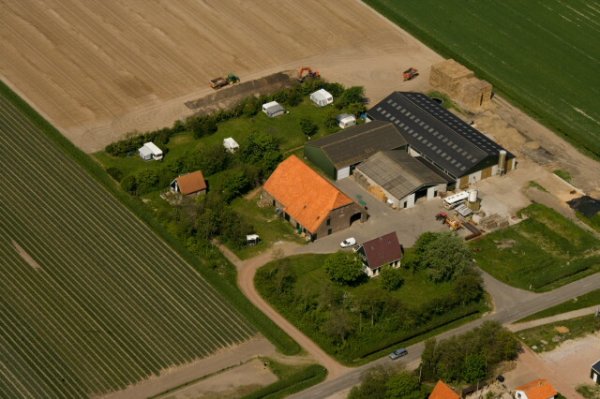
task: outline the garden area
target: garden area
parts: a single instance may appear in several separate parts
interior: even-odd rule
[[[354,365],[361,364],[381,355],[395,345],[416,342],[435,330],[446,328],[476,316],[487,309],[481,278],[471,266],[472,255],[459,238],[449,233],[425,233],[412,248],[406,250],[402,266],[397,269],[385,266],[379,277],[369,279],[362,269],[362,263],[354,252],[341,252],[325,255],[302,255],[275,260],[258,270],[254,283],[261,295],[285,316],[329,353],[345,364]]]
[[[349,113],[358,116],[364,111],[364,90],[360,87],[346,88],[340,84],[327,82],[320,79],[307,79],[302,83],[270,95],[246,98],[232,108],[207,115],[194,116],[182,121],[176,121],[172,127],[144,133],[133,132],[129,138],[108,145],[104,151],[94,154],[96,158],[122,189],[143,202],[145,206],[153,210],[159,221],[195,253],[208,253],[211,239],[218,239],[243,258],[251,257],[280,239],[301,242],[293,233],[293,228],[274,218],[273,209],[260,209],[254,200],[243,199],[245,195],[261,186],[278,164],[290,154],[300,151],[306,141],[339,131],[336,116],[342,113]],[[207,182],[208,190],[205,195],[166,202],[164,193],[168,192],[170,183],[180,175],[201,169]],[[146,141],[153,141],[164,153],[163,161],[143,161],[136,150]],[[309,94],[319,88],[327,89],[335,98],[333,105],[319,108],[309,100]],[[274,100],[286,107],[286,113],[271,119],[261,111],[262,104]],[[222,139],[233,137],[241,148],[233,153],[225,150]],[[247,246],[246,235],[258,233],[263,241],[253,247]]]
[[[536,352],[540,352],[551,351],[563,342],[570,339],[574,339],[600,331],[600,319],[594,315],[590,315],[551,323],[525,330],[516,333],[522,341]]]
[[[596,272],[600,270],[600,241],[590,232],[585,230],[552,209],[539,204],[533,204],[519,211],[519,216],[526,218],[522,222],[507,228],[489,234],[479,240],[472,242],[470,246],[474,253],[477,264],[483,269],[499,280],[516,287],[537,292],[548,291]]]

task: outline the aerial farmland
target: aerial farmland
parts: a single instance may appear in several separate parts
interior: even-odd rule
[[[123,388],[137,381],[159,373],[164,369],[206,356],[218,349],[242,342],[256,334],[256,330],[209,284],[148,228],[58,147],[26,114],[3,95],[0,99],[0,167],[3,172],[3,184],[0,190],[0,253],[3,261],[0,271],[1,308],[0,339],[2,370],[0,374],[0,397],[83,397]]]

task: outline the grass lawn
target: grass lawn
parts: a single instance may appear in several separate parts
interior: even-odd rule
[[[588,275],[600,271],[600,241],[591,233],[581,228],[555,211],[542,205],[534,204],[520,211],[529,218],[518,224],[492,233],[470,244],[475,254],[475,258],[479,266],[495,277],[513,286],[538,292],[550,290]]]
[[[324,123],[328,114],[334,110],[333,106],[318,108],[306,98],[301,104],[295,107],[289,107],[289,113],[275,118],[269,118],[262,111],[253,117],[239,117],[219,123],[217,133],[194,140],[192,133],[188,132],[181,133],[173,137],[167,145],[167,152],[164,158],[164,162],[180,157],[189,151],[193,151],[204,146],[221,145],[224,138],[233,137],[242,146],[246,138],[253,132],[265,132],[277,138],[284,153],[302,147],[307,140],[306,136],[302,133],[299,123],[300,119],[305,118],[310,119],[318,125],[319,129],[312,139],[322,137],[333,132],[325,127]],[[124,177],[142,168],[158,168],[161,162],[144,161],[138,156],[137,152],[129,156],[123,157],[117,157],[107,154],[104,150],[93,154],[96,158],[105,168],[114,167],[122,171]],[[339,113],[345,112],[339,109]]]
[[[238,198],[233,201],[231,205],[236,212],[241,215],[255,228],[255,232],[262,238],[258,245],[246,247],[242,249],[230,248],[242,259],[247,259],[269,248],[274,243],[278,241],[293,241],[302,244],[307,242],[300,238],[294,231],[293,226],[276,215],[273,207],[268,207],[262,208],[257,205],[258,195],[252,199]]]
[[[522,341],[535,351],[540,352],[550,351],[557,347],[562,342],[569,339],[573,339],[587,335],[596,332],[600,330],[600,319],[592,315],[582,317],[548,324],[517,332],[516,334],[519,338]]]
[[[600,76],[597,72],[600,52],[600,30],[596,28],[600,13],[597,2],[574,0],[566,2],[539,0],[522,1],[514,0],[487,2],[452,0],[423,0],[419,1],[397,0],[364,0],[392,21],[410,32],[442,55],[453,58],[475,70],[480,77],[491,82],[496,89],[527,112],[580,148],[596,157],[600,157]]]
[[[600,232],[600,213],[598,213],[592,217],[590,218],[587,217],[579,212],[576,212],[576,216],[585,223],[597,231]]]
[[[255,283],[259,292],[287,318],[328,352],[345,364],[356,366],[385,355],[393,347],[412,344],[476,318],[488,308],[484,302],[472,303],[450,309],[440,314],[427,314],[433,302],[444,302],[453,291],[455,287],[453,283],[432,284],[425,271],[414,273],[406,269],[399,269],[405,282],[397,291],[388,292],[382,287],[380,278],[367,279],[364,283],[354,286],[332,284],[324,268],[325,262],[330,255],[322,254],[309,254],[295,256],[272,262],[259,270]],[[347,315],[352,321],[353,336],[340,347],[333,344],[330,336],[324,333],[329,319],[337,306],[345,306],[349,311]],[[296,278],[292,292],[283,294],[271,294],[265,282],[280,278],[276,271],[285,265],[289,266]],[[383,300],[381,311],[388,313],[372,326],[367,311],[358,312],[357,308],[377,299]],[[410,328],[395,327],[393,320],[408,318],[415,321]],[[332,298],[342,302],[337,305],[326,305]]]
[[[598,289],[568,301],[536,313],[519,321],[527,321],[539,319],[580,309],[596,305],[600,305],[600,289]]]

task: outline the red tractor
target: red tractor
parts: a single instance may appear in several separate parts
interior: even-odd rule
[[[413,79],[417,77],[419,74],[417,69],[412,67],[403,72],[403,79],[404,81],[408,81]]]

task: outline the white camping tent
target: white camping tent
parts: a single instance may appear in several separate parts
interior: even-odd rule
[[[310,96],[310,100],[318,106],[321,107],[326,106],[333,103],[333,97],[330,93],[323,89],[319,89],[311,94]]]
[[[285,111],[284,107],[279,104],[279,103],[275,101],[271,101],[262,105],[262,111],[269,117],[275,117],[281,115],[285,113]]]
[[[227,151],[231,153],[235,152],[239,149],[239,145],[233,138],[229,137],[223,140],[223,145],[226,150]]]

